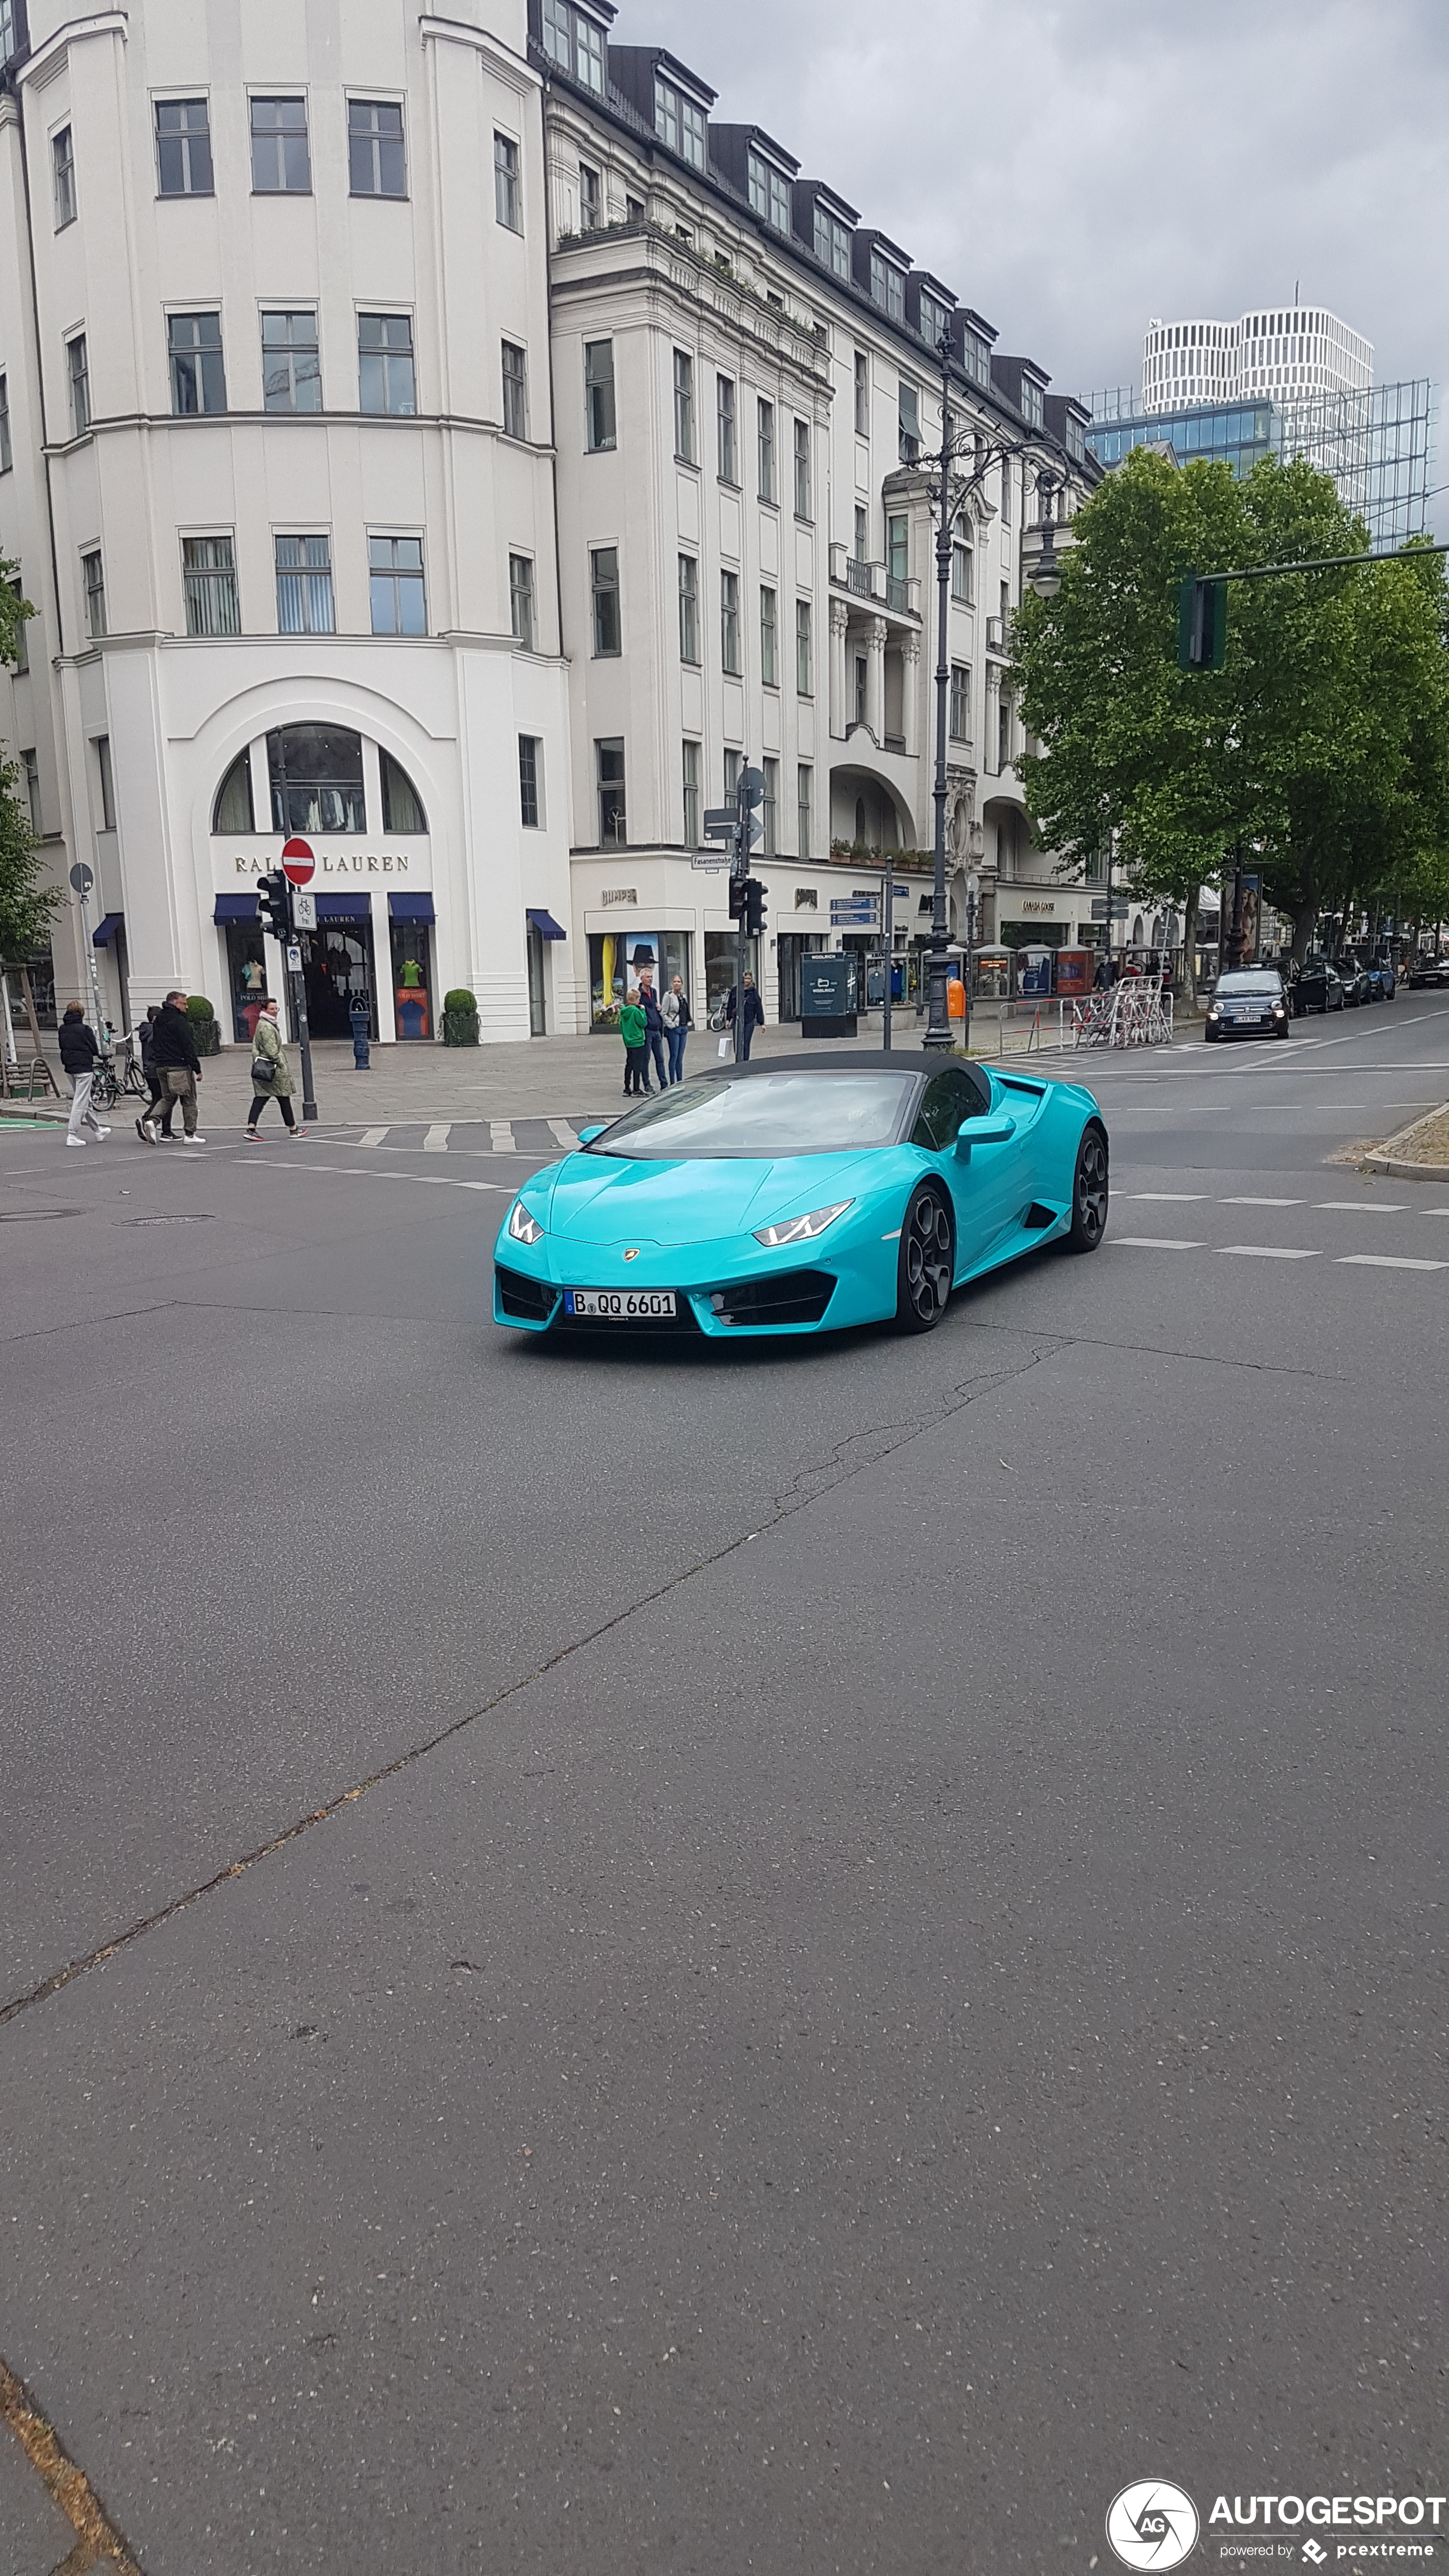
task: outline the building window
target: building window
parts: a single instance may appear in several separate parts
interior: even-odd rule
[[[1012,709],[1009,694],[1003,690],[999,695],[997,714],[997,769],[1002,772],[1010,766],[1012,747]]]
[[[414,783],[388,751],[379,747],[379,760],[384,830],[401,834],[422,835],[428,831],[426,814]]]
[[[194,314],[172,314],[167,317],[173,414],[177,416],[223,413],[227,407],[220,316],[217,312]]]
[[[953,537],[951,572],[951,598],[958,604],[968,606],[973,603],[973,547],[958,525],[958,533]]]
[[[209,195],[214,191],[208,100],[204,98],[158,101],[154,107],[159,191],[161,195]]]
[[[696,665],[700,662],[698,609],[698,568],[696,558],[681,553],[678,559],[680,657],[683,664]]]
[[[717,468],[719,481],[732,485],[736,484],[735,383],[728,377],[721,375],[717,377]]]
[[[263,381],[264,409],[270,413],[316,413],[323,408],[316,310],[264,312],[262,316]]]
[[[809,600],[800,599],[796,605],[796,682],[798,695],[810,696],[813,692],[812,611]]]
[[[761,676],[763,685],[774,688],[778,685],[777,634],[777,593],[773,586],[762,586],[760,594]]]
[[[427,631],[422,539],[415,537],[370,536],[368,546],[372,632],[377,635],[424,636]]]
[[[367,831],[360,734],[346,728],[321,724],[296,724],[272,730],[266,738],[272,829],[276,833],[318,835]]]
[[[502,345],[503,428],[505,435],[520,440],[526,440],[528,433],[526,365],[526,355],[523,347],[505,341]]]
[[[297,97],[253,97],[251,101],[252,189],[260,193],[308,193],[311,187],[305,98]]]
[[[1001,515],[1004,526],[1010,526],[1012,513],[1012,476],[1010,458],[1003,458],[1001,463],[1000,478],[1000,499]]]
[[[900,461],[905,464],[915,464],[919,459],[921,447],[921,436],[918,387],[902,379],[899,384],[898,432]]]
[[[350,190],[353,195],[401,198],[407,194],[402,105],[396,103],[353,99],[348,104]]]
[[[216,836],[249,835],[255,831],[250,752],[244,748],[232,762],[217,791],[212,809],[211,830]]]
[[[853,658],[853,720],[856,725],[865,725],[868,696],[868,656],[858,652]]]
[[[810,427],[807,421],[797,418],[794,422],[794,513],[798,519],[809,521],[811,515],[811,476]]]
[[[602,197],[599,171],[581,162],[579,169],[580,229],[582,233],[589,233],[600,227],[602,215]]]
[[[59,230],[73,222],[77,215],[72,128],[66,125],[52,139],[55,229]]]
[[[723,802],[731,807],[736,804],[740,777],[744,762],[743,752],[738,749],[726,749],[724,753],[723,772],[724,781]]]
[[[1040,429],[1043,419],[1043,397],[1041,385],[1024,373],[1020,380],[1022,415],[1030,426]]]
[[[848,228],[828,212],[817,199],[814,209],[813,240],[816,257],[839,279],[849,283],[851,273],[850,236]]]
[[[539,773],[541,744],[539,738],[521,734],[518,738],[520,796],[520,820],[524,828],[537,829],[540,825]]]
[[[761,398],[757,401],[758,496],[762,502],[773,503],[776,499],[775,436],[775,409],[773,403]]]
[[[220,636],[240,633],[239,603],[233,539],[230,534],[186,537],[182,539],[183,575],[187,635],[194,636]]]
[[[966,372],[980,385],[990,386],[990,342],[968,324],[962,328],[962,355]]]
[[[776,855],[778,846],[778,813],[779,759],[766,756],[762,762],[764,785],[762,811],[763,840],[761,846],[763,856],[770,857]]]
[[[82,554],[81,561],[87,634],[94,640],[103,639],[108,631],[102,554],[98,549]]]
[[[412,416],[416,409],[415,365],[411,316],[404,314],[362,314],[358,316],[359,380],[359,408],[366,414]]]
[[[791,228],[791,194],[789,182],[781,172],[751,148],[747,157],[748,192],[751,208],[777,231],[787,235]]]
[[[37,750],[33,747],[21,751],[31,828],[38,838],[42,832],[42,812]]]
[[[105,735],[95,738],[101,810],[100,830],[113,833],[116,828],[116,812],[110,738]]]
[[[586,446],[590,452],[612,450],[616,444],[616,413],[613,345],[611,339],[585,343]]]
[[[734,572],[724,571],[721,575],[721,628],[722,666],[725,672],[738,675],[740,671],[739,578]]]
[[[923,288],[919,303],[919,335],[934,349],[938,349],[942,338],[949,334],[951,317],[948,308],[933,295]]]
[[[702,110],[684,97],[672,82],[656,74],[655,87],[655,132],[665,144],[697,170],[703,171],[705,166],[705,118]]]
[[[854,561],[863,564],[868,561],[868,512],[866,506],[857,503],[854,508]]]
[[[0,373],[0,473],[11,470],[13,461],[8,393],[8,376]]]
[[[78,334],[67,343],[67,365],[73,435],[80,436],[90,427],[91,418],[87,342],[85,334]]]
[[[534,567],[532,559],[523,554],[509,553],[510,614],[512,635],[527,651],[534,649]]]
[[[1085,462],[1085,439],[1083,422],[1073,413],[1069,412],[1066,417],[1066,446],[1069,457],[1078,462]]]
[[[13,667],[16,675],[23,675],[30,670],[28,647],[28,629],[30,621],[22,616],[17,622],[14,638],[14,660]],[[11,581],[10,587],[16,600],[23,604],[23,585],[19,578]]]
[[[599,816],[599,838],[601,846],[623,846],[627,839],[625,788],[625,746],[622,738],[596,739],[596,770]]]
[[[607,547],[591,551],[590,562],[592,618],[592,651],[595,658],[618,656],[621,651],[620,591],[617,547]]]
[[[970,740],[970,672],[968,666],[954,662],[951,666],[948,722],[950,738],[955,741],[964,742]]]
[[[275,543],[278,631],[283,635],[316,635],[336,632],[329,536],[321,535],[277,535]]]
[[[542,18],[544,50],[551,61],[600,98],[604,93],[604,39],[599,28],[566,0],[543,0]]]
[[[517,233],[522,232],[519,149],[517,141],[496,131],[494,137],[495,211],[498,224]]]
[[[904,280],[902,272],[873,247],[870,257],[870,292],[872,301],[894,321],[904,320]]]
[[[676,349],[673,354],[674,422],[676,458],[692,464],[695,460],[694,377],[693,358],[688,352]]]
[[[870,427],[870,361],[867,352],[856,350],[854,354],[854,427],[857,435],[868,436]]]
[[[812,834],[813,774],[812,766],[801,763],[797,772],[797,851],[802,859],[811,856]]]
[[[700,744],[694,740],[685,740],[682,745],[683,831],[684,845],[691,850],[699,846],[700,832]]]
[[[909,519],[905,513],[890,513],[886,521],[886,547],[888,576],[892,581],[905,582],[909,577]]]
[[[625,206],[625,221],[631,225],[643,224],[644,216],[644,200],[626,193]]]

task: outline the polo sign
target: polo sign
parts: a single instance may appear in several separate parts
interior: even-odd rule
[[[283,872],[292,885],[302,887],[309,884],[315,872],[315,859],[312,849],[304,838],[290,838],[284,845],[280,860]]]

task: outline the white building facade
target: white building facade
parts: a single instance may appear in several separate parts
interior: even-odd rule
[[[69,0],[0,0],[0,156],[11,249],[0,261],[0,542],[32,607],[23,668],[0,679],[0,718],[56,875],[83,859],[96,882],[53,941],[56,994],[87,993],[92,965],[118,1027],[175,984],[212,998],[225,1042],[246,1043],[268,975],[254,885],[294,835],[314,852],[318,926],[304,943],[313,1029],[343,1036],[360,1008],[383,1043],[433,1038],[448,987],[475,992],[485,1040],[612,1024],[619,982],[645,954],[686,974],[698,1015],[726,976],[727,886],[691,866],[702,823],[746,758],[765,767],[769,924],[758,962],[770,1017],[796,1006],[800,957],[830,940],[829,897],[889,861],[900,946],[925,929],[935,665],[932,527],[921,457],[940,442],[939,334],[951,334],[953,410],[1010,455],[991,464],[962,510],[953,559],[949,754],[954,926],[970,866],[984,881],[979,935],[1009,923],[1010,886],[1052,876],[1027,845],[1007,670],[1009,625],[1047,484],[1064,521],[1093,481],[1084,407],[1054,399],[1032,362],[993,357],[989,327],[760,131],[712,123],[713,93],[667,55],[612,43],[607,6],[452,0],[446,17],[394,0],[255,0],[243,13],[146,1],[80,14]]]
[[[1285,405],[1315,394],[1364,392],[1373,382],[1373,345],[1325,307],[1294,305],[1253,310],[1229,322],[1203,317],[1169,321],[1153,318],[1143,337],[1142,410],[1156,414],[1190,404],[1211,404],[1266,395]]]

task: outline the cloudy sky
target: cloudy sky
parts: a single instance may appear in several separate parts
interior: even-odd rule
[[[1449,372],[1449,0],[1080,0],[729,0],[619,0],[618,40],[665,43],[720,91],[719,116],[759,123],[997,325],[1002,349],[1036,356],[1064,392],[1138,381],[1142,331],[1149,315],[1233,317],[1256,304],[1302,299],[1327,303],[1374,342],[1379,380]],[[1435,479],[1449,478],[1449,445],[1439,437]]]

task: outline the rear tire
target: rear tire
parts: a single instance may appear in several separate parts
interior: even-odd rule
[[[915,1335],[933,1330],[945,1314],[954,1278],[954,1237],[950,1213],[940,1192],[927,1182],[913,1192],[903,1220],[898,1259],[898,1295],[896,1321],[898,1329]]]
[[[1093,1121],[1085,1128],[1080,1142],[1074,1178],[1071,1227],[1065,1239],[1066,1248],[1075,1253],[1085,1253],[1097,1250],[1105,1233],[1109,1199],[1109,1160],[1106,1134],[1100,1125]]]

